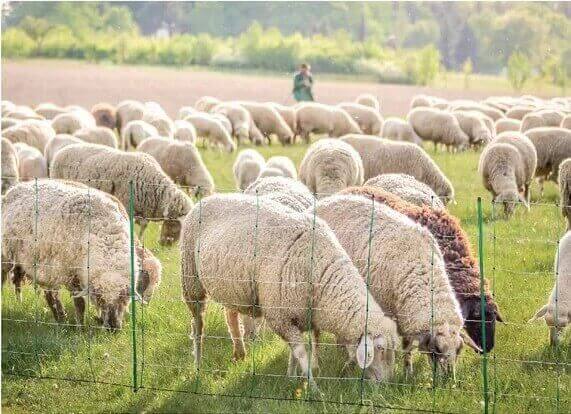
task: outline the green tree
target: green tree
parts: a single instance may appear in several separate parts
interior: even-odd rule
[[[417,84],[425,86],[431,84],[438,74],[440,70],[441,64],[440,66],[441,58],[440,53],[432,44],[423,48],[419,53],[416,67],[415,80]]]
[[[528,58],[523,54],[519,52],[514,52],[510,57],[508,61],[507,71],[508,79],[514,90],[518,92],[522,90],[523,87],[531,75],[531,65]]]
[[[36,53],[40,53],[45,37],[50,31],[53,27],[47,20],[40,18],[36,18],[28,16],[21,21],[20,26],[26,33],[35,43],[36,47]]]
[[[464,89],[469,89],[470,85],[470,80],[473,70],[473,66],[472,61],[469,57],[464,63],[462,67],[463,77],[464,75]]]

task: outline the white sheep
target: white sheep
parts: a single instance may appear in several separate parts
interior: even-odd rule
[[[270,136],[274,133],[281,144],[293,144],[294,137],[294,133],[280,114],[272,105],[248,101],[238,101],[237,103],[246,109],[250,114],[254,123],[260,132],[270,141]]]
[[[370,107],[380,114],[381,112],[381,105],[379,99],[374,95],[367,93],[363,93],[358,96],[355,100],[356,103]]]
[[[363,184],[364,176],[363,162],[357,151],[348,144],[342,141],[334,139],[321,139],[310,146],[306,152],[300,165],[299,174],[299,180],[303,183],[319,198],[325,197],[343,189],[347,187],[359,185]]]
[[[31,108],[27,106],[19,105],[15,105],[4,110],[2,110],[2,117],[7,117],[15,119],[24,120],[44,120],[44,117],[38,114]]]
[[[478,113],[473,111],[463,111],[457,110],[452,113],[457,119],[461,129],[468,135],[470,145],[475,146],[479,146],[488,144],[493,139],[492,132]]]
[[[314,102],[302,102],[295,106],[296,111],[297,127],[296,133],[302,137],[305,142],[310,142],[310,133],[322,134],[326,134],[330,137],[337,137],[351,133],[360,133],[362,132],[357,124],[346,111],[338,107],[323,104]]]
[[[236,188],[243,191],[252,183],[256,180],[265,166],[265,159],[257,150],[250,149],[240,151],[233,165],[233,173],[236,185]]]
[[[473,111],[481,113],[491,118],[494,122],[497,120],[505,117],[504,113],[500,110],[491,106],[474,101],[469,100],[451,101],[448,109],[452,111]]]
[[[244,193],[266,199],[270,199],[278,202],[298,212],[303,212],[314,204],[315,200],[314,196],[304,184],[294,179],[281,176],[275,177],[260,177],[246,188]]]
[[[212,108],[213,108],[218,104],[222,102],[217,98],[209,96],[203,96],[197,100],[194,106],[197,111],[206,112],[211,112]]]
[[[410,142],[418,145],[422,145],[422,140],[416,133],[410,124],[406,121],[400,118],[392,117],[384,120],[381,135],[384,138],[397,141],[401,141]]]
[[[297,173],[295,165],[291,159],[285,156],[273,156],[268,159],[266,163],[266,168],[273,168],[277,169],[281,171],[281,175],[288,178],[297,179]]]
[[[231,133],[226,129],[221,121],[212,115],[205,113],[197,113],[186,117],[184,120],[195,126],[197,138],[202,138],[204,143],[208,142],[217,147],[221,147],[228,152],[232,152],[236,150],[236,145],[232,139]]]
[[[14,147],[17,153],[19,170],[19,177],[20,181],[28,181],[37,178],[44,178],[48,177],[48,169],[46,160],[43,154],[36,148],[23,143],[15,143]]]
[[[137,151],[143,152],[153,156],[159,164],[164,172],[176,183],[182,186],[191,188],[195,195],[208,196],[214,192],[214,182],[212,177],[205,165],[198,151],[193,143],[169,139],[161,137],[153,137],[145,139],[137,148]]]
[[[349,135],[341,138],[341,140],[348,143],[360,154],[364,168],[364,179],[367,180],[378,175],[390,173],[402,173],[410,175],[419,181],[428,185],[442,200],[446,204],[454,199],[454,188],[448,179],[437,165],[423,149],[416,145],[409,143],[392,141],[369,136]]]
[[[131,148],[135,148],[144,140],[149,137],[154,136],[158,136],[159,134],[158,130],[152,125],[142,120],[133,120],[124,125],[121,133],[122,149],[127,150]]]
[[[273,102],[266,102],[266,104],[272,106],[280,114],[291,130],[291,131],[295,133],[297,129],[297,123],[295,111],[295,108],[291,106],[288,106]]]
[[[51,166],[53,160],[58,151],[69,145],[85,143],[79,138],[72,135],[66,134],[58,134],[49,140],[45,148],[43,153],[47,163],[48,167]]]
[[[218,113],[226,116],[232,124],[233,136],[241,143],[249,139],[254,143],[258,145],[262,145],[264,140],[263,136],[259,130],[255,125],[251,115],[246,108],[237,103],[229,102],[223,102],[218,104],[211,109],[211,113]]]
[[[417,135],[422,139],[434,142],[435,147],[440,143],[444,145],[448,150],[455,149],[462,150],[467,148],[469,144],[469,137],[461,128],[457,119],[452,113],[434,108],[419,107],[410,111],[407,116],[408,121]]]
[[[19,179],[18,158],[13,144],[7,138],[2,138],[1,147],[1,194],[3,195],[5,192],[18,183]]]
[[[13,143],[22,142],[34,147],[43,152],[48,141],[56,135],[54,130],[48,121],[34,120],[25,120],[12,127],[6,129],[2,131],[2,136]]]
[[[174,126],[173,122],[163,109],[157,103],[153,102],[146,102],[142,120],[150,124],[155,127],[160,135],[166,137],[172,138],[174,133]]]
[[[341,103],[336,105],[346,111],[354,120],[364,134],[373,135],[380,135],[383,125],[383,119],[380,112],[368,106],[350,102],[348,103]]]
[[[370,186],[380,188],[397,196],[410,203],[420,206],[426,206],[438,209],[444,209],[445,205],[435,192],[427,185],[417,180],[413,177],[407,174],[381,174],[366,181],[363,186]]]
[[[177,118],[180,120],[182,120],[186,117],[202,111],[200,111],[191,106],[184,106],[179,109]]]
[[[501,118],[496,121],[495,124],[496,133],[499,134],[503,132],[510,131],[520,131],[521,127],[521,121],[515,119],[509,118]]]
[[[230,135],[231,136],[233,131],[232,126],[232,124],[228,118],[224,115],[219,113],[214,113],[209,115],[213,118],[219,121]]]
[[[561,163],[559,169],[559,174],[558,181],[559,179],[560,197],[560,203],[562,211],[563,216],[567,218],[567,231],[571,230],[571,158],[568,158]]]
[[[566,115],[561,122],[560,128],[570,129],[571,131],[571,115]]]
[[[543,109],[538,111],[531,112],[525,115],[521,123],[521,132],[525,132],[530,129],[542,127],[559,127],[565,115],[561,112],[556,110]]]
[[[1,120],[1,129],[3,130],[16,125],[20,124],[23,121],[16,119],[3,117]]]
[[[266,200],[262,203],[254,197],[241,194],[217,194],[205,199],[184,220],[181,244],[182,280],[183,298],[193,316],[192,330],[195,364],[198,369],[201,365],[206,297],[227,307],[226,316],[233,343],[233,359],[242,359],[245,354],[242,336],[238,323],[238,314],[264,318],[266,324],[291,347],[288,374],[293,374],[299,366],[312,387],[316,388],[303,335],[304,331],[333,333],[340,343],[348,348],[351,360],[355,359],[362,369],[367,369],[383,378],[390,377],[393,367],[397,336],[395,323],[388,318],[370,295],[357,270],[329,228],[323,221],[308,214],[296,212],[274,201]]]
[[[554,269],[556,280],[555,285],[551,293],[547,304],[538,310],[530,322],[540,318],[544,319],[550,330],[550,341],[552,345],[558,345],[560,338],[560,334],[571,321],[571,231],[567,231],[558,243],[555,258]]]
[[[123,134],[123,129],[129,122],[137,120],[142,120],[145,110],[145,106],[141,102],[133,100],[126,100],[119,103],[116,108],[117,126],[119,133]]]
[[[507,118],[514,119],[521,121],[522,121],[525,116],[526,115],[536,110],[536,107],[527,105],[515,105],[508,110],[505,115]]]
[[[196,141],[197,135],[196,129],[190,122],[183,120],[174,120],[174,132],[173,136],[175,140],[193,143],[193,145]]]
[[[49,102],[41,103],[33,109],[35,112],[40,115],[44,118],[48,120],[52,120],[57,115],[65,113],[66,111],[64,108]]]
[[[118,148],[118,143],[117,138],[114,132],[110,128],[101,126],[94,126],[96,127],[84,128],[80,129],[74,132],[73,135],[88,143],[103,145],[108,146],[112,148]]]
[[[96,127],[95,120],[91,114],[84,110],[73,109],[72,111],[66,112],[58,115],[54,117],[51,123],[53,128],[57,134],[72,134],[78,130],[86,128]]]

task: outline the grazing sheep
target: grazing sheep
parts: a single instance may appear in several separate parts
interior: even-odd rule
[[[151,155],[138,152],[125,152],[104,146],[93,144],[75,144],[66,147],[57,152],[50,169],[50,177],[82,182],[103,191],[116,196],[126,207],[130,203],[130,182],[134,185],[134,211],[140,226],[139,236],[142,236],[149,221],[160,221],[168,219],[180,219],[190,211],[192,203],[189,197],[177,187],[173,181],[163,172],[160,166]]]
[[[284,174],[282,170],[277,168],[268,167],[266,166],[260,173],[257,178],[272,177],[284,177]]]
[[[162,110],[162,108],[156,108],[152,105],[148,105],[148,102],[145,107],[145,111],[142,120],[155,127],[160,135],[165,137],[172,138],[174,133],[174,125],[172,120]]]
[[[204,142],[208,142],[217,147],[221,147],[229,152],[235,151],[236,146],[229,131],[225,128],[221,121],[212,115],[204,113],[197,113],[186,117],[185,120],[195,127],[197,138],[203,138]]]
[[[314,197],[307,187],[303,183],[291,178],[280,176],[275,177],[260,177],[246,188],[244,193],[261,198],[276,201],[298,212],[303,212],[314,204]]]
[[[380,135],[383,124],[383,119],[379,112],[370,107],[356,103],[339,103],[337,106],[346,111],[358,125],[362,132],[369,135]]]
[[[379,99],[374,95],[366,93],[363,93],[358,96],[355,101],[356,103],[370,107],[380,114],[381,112],[381,105]]]
[[[282,105],[278,103],[272,102],[266,102],[266,104],[272,106],[281,116],[287,124],[291,130],[294,134],[297,129],[297,121],[294,107]]]
[[[0,108],[2,117],[4,117],[6,112],[8,112],[14,110],[16,106],[13,102],[6,100],[2,100],[0,103]]]
[[[247,149],[240,151],[233,165],[233,173],[236,184],[236,188],[243,191],[252,183],[257,179],[261,172],[265,167],[265,161],[262,155],[254,149]]]
[[[376,201],[386,205],[429,230],[439,246],[446,268],[447,275],[461,309],[464,321],[464,328],[477,346],[489,352],[493,349],[495,340],[495,321],[504,321],[489,290],[488,281],[484,279],[484,296],[485,300],[484,319],[486,323],[486,343],[482,344],[481,319],[481,311],[480,274],[477,261],[472,252],[470,243],[466,234],[460,225],[460,221],[445,210],[436,210],[426,206],[416,206],[382,189],[364,186],[359,188],[349,188],[340,193],[365,196],[370,203],[371,197]]]
[[[50,180],[40,180],[19,184],[8,192],[2,200],[2,248],[3,280],[8,271],[14,271],[14,278],[23,277],[33,278],[45,291],[45,296],[57,321],[62,321],[65,314],[59,303],[59,288],[66,287],[75,296],[88,295],[100,312],[103,325],[110,329],[121,329],[124,313],[130,300],[129,290],[131,275],[129,222],[121,212],[116,202],[97,190],[88,190],[83,186]],[[83,321],[83,310],[76,304],[77,319]],[[139,274],[139,265],[135,262],[135,275]]]
[[[25,120],[14,126],[6,129],[2,131],[2,136],[13,143],[22,142],[34,147],[43,152],[48,141],[56,135],[55,131],[51,126],[48,121],[30,120]]]
[[[371,178],[364,183],[364,186],[375,187],[391,193],[416,206],[427,206],[436,209],[444,209],[445,205],[432,189],[427,185],[406,174],[384,174]]]
[[[228,118],[225,115],[217,113],[215,113],[210,115],[213,119],[217,120],[222,124],[224,128],[230,135],[231,137],[232,133],[232,125]]]
[[[530,140],[535,147],[537,154],[537,166],[535,172],[535,176],[539,178],[540,188],[541,194],[543,195],[544,180],[550,180],[557,183],[558,177],[558,173],[561,162],[567,158],[571,158],[571,131],[566,129],[555,127],[543,127],[541,128],[536,128],[526,131],[525,134]]]
[[[66,111],[64,108],[52,103],[46,102],[48,103],[42,103],[35,107],[34,110],[36,113],[40,115],[47,120],[51,120],[57,116],[57,115],[65,113]]]
[[[45,148],[43,153],[48,167],[51,166],[53,160],[58,151],[69,145],[85,143],[82,139],[68,134],[58,134],[49,140]]]
[[[1,149],[1,192],[2,196],[9,189],[17,184],[19,180],[18,158],[13,144],[7,138],[2,138]]]
[[[178,119],[181,120],[182,120],[188,116],[199,112],[201,111],[199,111],[193,107],[189,106],[184,106],[180,108],[178,112]]]
[[[147,138],[159,135],[158,130],[152,125],[142,120],[133,120],[128,123],[123,127],[121,135],[122,145],[122,149],[126,151],[131,148],[137,148],[138,145]]]
[[[517,120],[522,121],[525,116],[526,115],[536,110],[537,109],[533,106],[521,105],[517,105],[512,107],[506,112],[505,116],[508,118]]]
[[[558,244],[555,258],[554,269],[556,277],[555,285],[548,300],[548,303],[538,310],[530,322],[532,322],[540,318],[544,319],[550,330],[550,343],[554,346],[558,345],[561,333],[571,321],[571,231],[567,231]]]
[[[211,112],[212,109],[222,101],[218,99],[217,98],[209,96],[203,96],[197,100],[194,106],[197,111],[206,112]]]
[[[420,350],[427,353],[430,359],[444,370],[454,374],[456,361],[464,342],[479,350],[468,337],[461,334],[463,320],[459,306],[450,285],[441,251],[429,231],[387,206],[359,196],[349,195],[335,195],[319,201],[316,206],[317,215],[331,227],[341,245],[355,264],[373,297],[396,322],[398,331],[403,338],[403,347],[405,354],[405,367],[408,374],[412,373],[412,362],[410,354],[414,341],[418,341]]]
[[[21,123],[23,121],[11,118],[2,118],[1,121],[1,129],[4,130],[10,127],[12,127]]]
[[[173,136],[175,140],[193,143],[193,145],[196,141],[196,130],[194,126],[190,122],[183,120],[174,120],[174,132]]]
[[[261,145],[264,139],[261,133],[255,125],[251,115],[246,108],[237,103],[228,102],[224,102],[218,104],[210,110],[211,112],[224,115],[228,118],[232,125],[233,135],[238,141],[240,143],[245,142],[248,138],[257,145]]]
[[[78,130],[82,129],[95,127],[95,120],[91,114],[86,111],[74,110],[73,111],[60,114],[53,118],[52,122],[52,126],[56,134],[72,134]]]
[[[145,139],[138,147],[137,151],[143,152],[152,156],[159,164],[164,172],[176,183],[185,187],[190,187],[196,196],[208,196],[214,192],[214,182],[212,177],[205,165],[197,149],[193,143],[167,139],[162,137],[153,137]]]
[[[126,125],[132,121],[138,120],[142,120],[145,110],[145,106],[140,102],[132,100],[126,100],[119,103],[116,108],[117,130],[118,128],[119,133],[123,134],[123,129]]]
[[[95,120],[97,126],[101,127],[105,127],[114,130],[117,126],[117,115],[116,108],[112,105],[108,103],[98,103],[91,108],[91,113]]]
[[[454,148],[459,150],[463,150],[467,148],[469,144],[469,137],[462,129],[456,117],[451,113],[433,108],[420,107],[412,110],[407,116],[408,121],[417,135],[422,139],[434,142],[435,148],[439,142],[450,150]]]
[[[505,117],[504,113],[500,110],[485,104],[483,104],[473,101],[459,101],[451,103],[449,109],[453,111],[471,111],[478,112],[487,116],[495,122],[497,120]]]
[[[531,182],[537,166],[537,153],[533,144],[525,135],[517,132],[506,132],[497,136],[493,143],[504,143],[516,146],[522,157],[524,164],[524,173],[526,178],[526,182],[524,188],[524,195],[529,204],[531,192],[530,191]]]
[[[113,130],[107,127],[101,126],[94,126],[96,127],[84,128],[80,129],[74,132],[73,135],[88,143],[103,145],[108,146],[112,148],[118,148],[118,143],[117,138]]]
[[[282,176],[290,178],[297,179],[297,173],[296,168],[292,160],[285,156],[273,156],[268,159],[266,163],[266,168],[274,168],[280,170]]]
[[[337,107],[314,102],[303,102],[296,105],[297,133],[303,138],[305,142],[309,143],[311,133],[326,134],[330,137],[338,137],[346,134],[353,133],[358,134],[362,132],[357,124],[346,111]]]
[[[432,107],[433,103],[433,97],[425,95],[420,94],[413,97],[410,104],[410,109],[413,109],[419,107]]]
[[[559,127],[564,117],[564,113],[554,110],[549,110],[545,109],[543,110],[531,112],[525,115],[522,121],[521,126],[521,132],[525,132],[530,129],[542,127]]]
[[[2,111],[2,116],[21,120],[44,120],[44,117],[36,113],[31,107],[25,106],[14,105],[14,106]]]
[[[493,139],[496,135],[497,133],[494,120],[486,115],[479,112],[471,111],[470,113],[478,115],[481,119],[489,131],[492,138]],[[504,119],[506,118],[501,118]]]
[[[563,128],[567,129],[571,129],[571,115],[566,115],[561,122],[561,123],[560,127]]]
[[[363,172],[363,163],[358,152],[348,144],[342,141],[334,139],[321,139],[310,146],[306,152],[300,165],[299,174],[299,180],[307,186],[311,192],[315,194],[318,199],[333,194],[342,189],[351,186],[361,185],[364,179]]]
[[[410,143],[398,142],[373,137],[354,135],[348,135],[340,139],[351,145],[360,155],[363,162],[365,180],[382,174],[393,173],[402,173],[410,175],[419,181],[428,185],[442,200],[446,204],[454,199],[454,188],[442,171],[424,150],[418,146]]]
[[[246,109],[250,114],[254,123],[258,129],[270,143],[270,137],[273,133],[276,135],[280,143],[284,145],[289,144],[293,144],[294,138],[294,133],[276,109],[272,106],[267,104],[247,101],[238,101],[237,103]]]
[[[485,123],[481,116],[477,115],[477,113],[472,111],[455,111],[452,113],[456,118],[461,128],[469,138],[469,144],[476,147],[488,144],[492,139],[492,133],[489,128]]]
[[[509,118],[501,118],[503,119],[499,119],[495,122],[495,126],[496,132],[498,134],[508,131],[520,131],[521,125],[521,121],[515,119]]]
[[[293,374],[299,366],[312,387],[316,387],[304,342],[303,331],[330,332],[338,338],[338,342],[348,348],[351,361],[355,358],[361,369],[367,369],[379,379],[390,377],[393,367],[397,336],[395,323],[388,318],[370,295],[357,270],[327,225],[321,220],[305,213],[298,213],[270,199],[260,204],[255,197],[241,194],[216,194],[205,199],[184,220],[181,243],[182,281],[183,298],[193,316],[192,330],[195,366],[200,367],[202,351],[206,297],[225,306],[228,326],[233,340],[233,357],[237,360],[245,357],[244,345],[238,323],[238,314],[264,318],[267,325],[291,347],[288,374]],[[258,230],[254,236],[254,221]]]
[[[418,145],[422,145],[422,140],[416,133],[410,124],[406,121],[402,119],[393,117],[384,120],[381,135],[384,138],[397,141],[401,141],[410,142]]]
[[[559,169],[559,174],[560,202],[563,216],[567,218],[567,231],[571,230],[571,158],[568,158],[561,163]]]
[[[44,178],[48,177],[48,169],[46,160],[43,154],[36,148],[23,143],[16,143],[14,146],[18,159],[18,174],[20,181],[28,181],[37,178]]]

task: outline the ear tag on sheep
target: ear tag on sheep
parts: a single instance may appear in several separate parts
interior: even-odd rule
[[[357,347],[356,354],[356,358],[358,365],[361,369],[365,369],[369,367],[373,361],[374,355],[374,346],[372,338],[368,336],[362,336],[362,337]]]

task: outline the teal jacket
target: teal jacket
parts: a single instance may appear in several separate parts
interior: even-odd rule
[[[313,101],[314,99],[312,92],[313,81],[312,76],[304,76],[300,71],[294,75],[294,79],[293,94],[295,100],[299,102],[302,101]],[[309,85],[305,84],[309,82]]]

